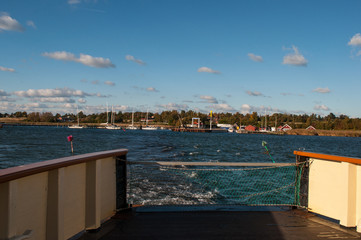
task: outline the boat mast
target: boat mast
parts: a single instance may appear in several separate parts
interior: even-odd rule
[[[111,118],[111,123],[113,126],[114,122],[114,117],[113,106],[112,104]]]
[[[134,109],[132,112],[132,126],[134,126]]]
[[[78,107],[77,105],[77,114],[78,126],[80,126],[79,114]]]
[[[107,115],[106,125],[107,123],[108,125],[108,117],[109,119],[108,112],[108,103],[106,103]]]
[[[148,125],[148,110],[147,108],[146,121],[146,128]]]

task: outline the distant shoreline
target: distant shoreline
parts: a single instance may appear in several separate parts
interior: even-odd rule
[[[323,136],[344,137],[361,137],[361,130],[316,130],[296,129],[292,129],[279,135],[288,135],[311,136]],[[0,119],[0,124],[6,125],[19,126],[50,126],[67,127],[75,123],[63,123],[41,122],[34,122],[14,121],[12,118],[12,121],[4,121],[4,119]],[[83,125],[92,128],[102,127],[102,124],[96,123],[85,123],[80,125]],[[166,128],[173,128],[175,127],[163,124],[151,124],[154,126]],[[125,127],[129,125],[129,123],[118,123],[117,126]],[[137,123],[136,126],[145,125],[144,123],[141,124]],[[275,134],[275,132],[271,132],[268,134]],[[267,134],[266,132],[262,134]]]
[[[291,130],[286,132],[286,135],[293,135],[312,136],[324,136],[343,137],[361,137],[361,131],[359,130],[315,130],[297,129],[293,129]]]

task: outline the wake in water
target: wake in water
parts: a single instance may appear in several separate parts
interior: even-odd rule
[[[276,167],[245,167],[233,168],[225,167],[207,168],[199,166],[182,166],[176,167],[152,165],[135,164],[129,166],[128,194],[128,198],[131,204],[152,205],[202,205],[206,204],[233,205],[295,205],[296,166]]]

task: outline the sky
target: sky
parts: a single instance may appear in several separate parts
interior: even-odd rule
[[[90,0],[1,0],[0,9],[0,113],[10,113],[20,111],[34,112],[71,113],[82,111],[86,114],[106,112],[106,105],[122,112],[141,111],[160,112],[168,110],[210,112],[250,113],[257,111],[260,115],[278,113],[327,115],[332,112],[336,115],[344,114],[353,117],[361,117],[360,99],[361,77],[361,1],[323,0],[318,1],[270,0],[239,1],[235,0]]]

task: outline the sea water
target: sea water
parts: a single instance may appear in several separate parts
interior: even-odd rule
[[[67,140],[67,136],[73,135],[74,155],[100,151],[125,148],[129,150],[127,161],[206,161],[233,162],[272,162],[261,143],[266,140],[268,149],[275,162],[295,162],[294,150],[298,150],[352,157],[361,157],[361,138],[314,136],[287,136],[252,134],[220,133],[194,133],[163,131],[119,130],[97,129],[92,128],[84,129],[71,129],[64,127],[27,126],[4,126],[0,131],[0,169],[47,160],[70,156],[72,155],[70,144]]]
[[[125,148],[129,150],[127,160],[131,162],[153,161],[214,162],[273,162],[261,142],[266,140],[268,150],[275,162],[282,163],[295,163],[294,150],[302,150],[312,152],[361,158],[361,138],[309,136],[300,136],[222,133],[195,133],[164,131],[114,130],[89,128],[81,129],[71,129],[64,127],[27,126],[10,126],[6,125],[0,131],[0,169],[63,157],[72,156],[70,144],[67,140],[67,136],[73,135],[74,155],[108,150]],[[234,184],[237,177],[242,181],[252,174],[247,173],[247,177],[243,177],[246,172],[233,172],[226,175],[222,172],[208,176],[206,172],[201,176],[199,171],[192,171],[174,172],[158,167],[146,168],[138,164],[129,167],[130,173],[129,190],[128,197],[133,197],[133,204],[156,204],[182,203],[186,204],[213,203],[228,203],[233,201],[229,194],[237,193],[239,184]],[[281,201],[293,201],[294,191],[291,187],[277,193],[278,198],[287,199]],[[204,184],[215,178],[226,180],[226,185],[218,181],[213,189]],[[255,188],[252,183],[261,181],[257,179],[247,181],[242,187],[249,189]],[[174,179],[175,184],[171,184],[161,178],[167,175]],[[245,194],[258,197],[259,193],[250,193]],[[278,177],[278,172],[270,175]],[[295,178],[293,173],[288,177]],[[259,202],[260,197],[253,201]],[[269,179],[266,181],[279,181]],[[277,199],[270,199],[277,202]]]

